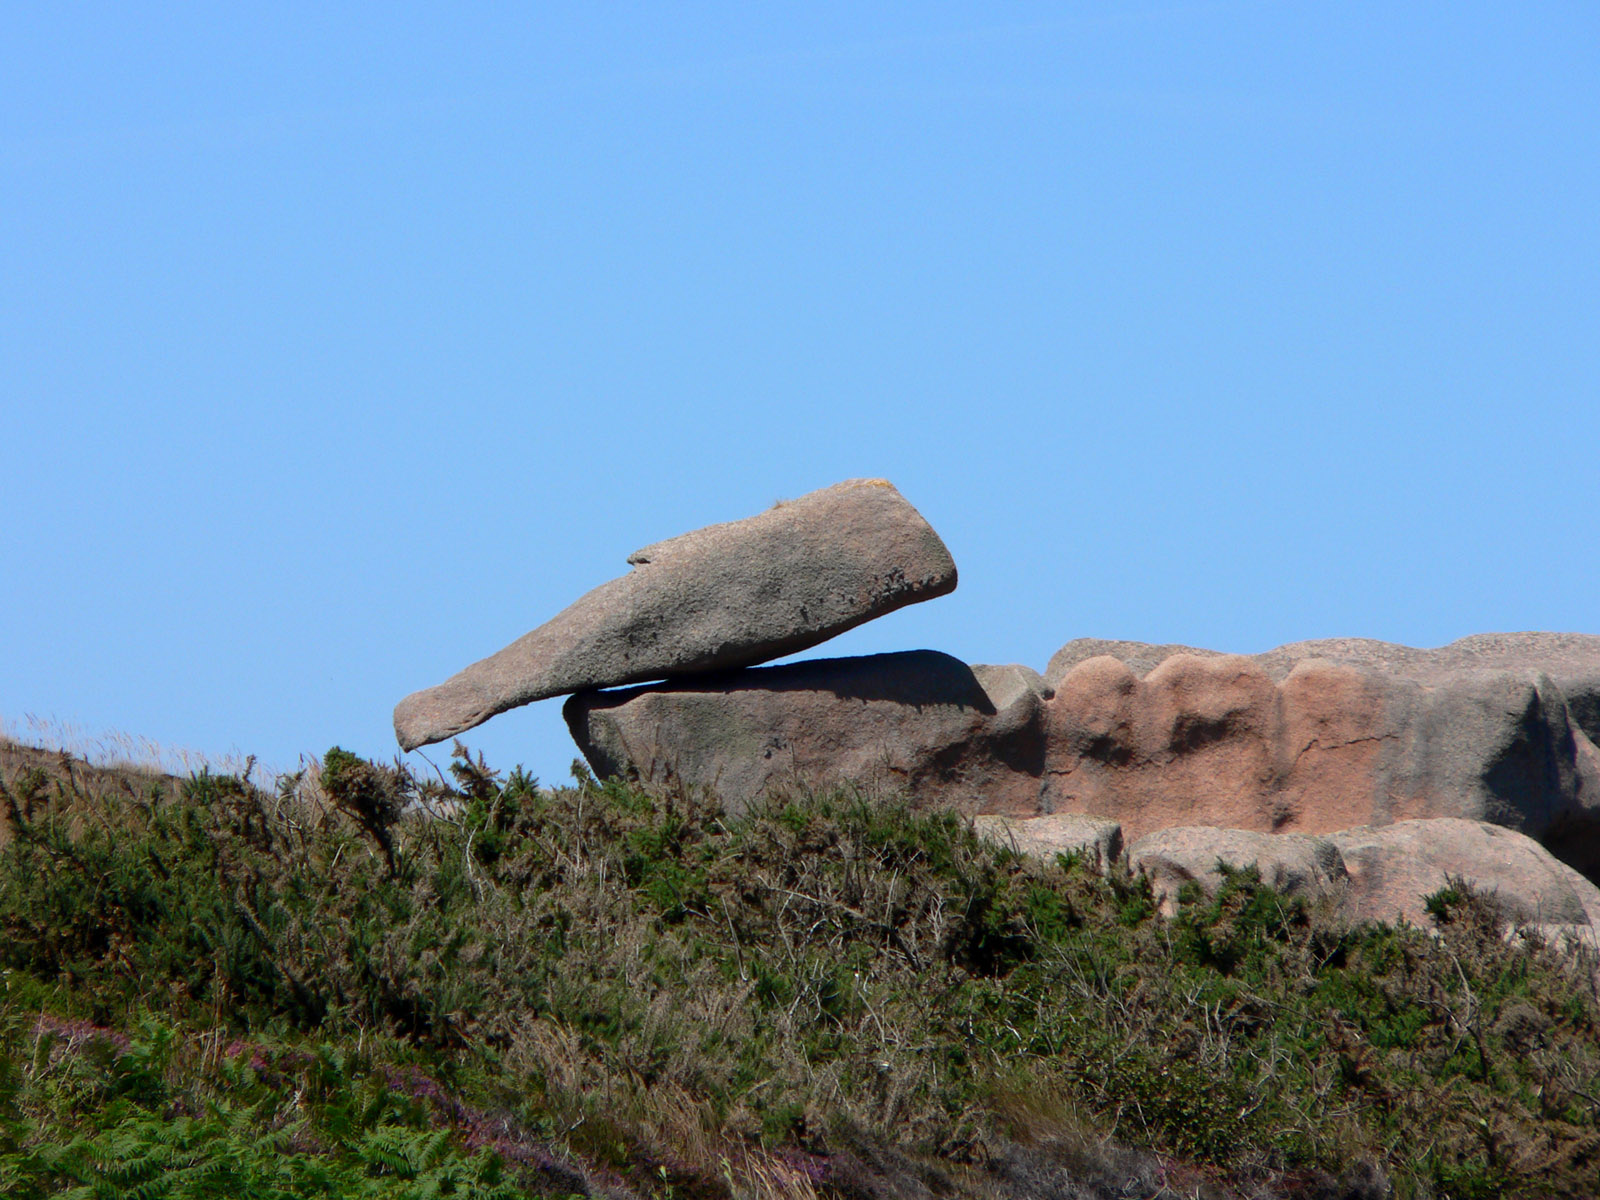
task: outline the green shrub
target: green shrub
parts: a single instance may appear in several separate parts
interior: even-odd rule
[[[451,1130],[433,1126],[425,1106],[370,1068],[324,1047],[315,1054],[273,1054],[254,1046],[246,1056],[186,1062],[174,1071],[176,1030],[147,1020],[132,1040],[79,1024],[41,1020],[32,1031],[32,1045],[12,1022],[0,1042],[0,1102],[5,1103],[7,1136],[0,1148],[0,1193],[13,1200],[58,1196],[84,1200],[105,1197],[170,1198],[177,1200],[313,1197],[413,1200],[448,1195],[474,1200],[510,1200],[530,1194],[511,1180],[493,1150],[465,1148]]]
[[[1252,871],[1229,872],[1215,896],[1191,894],[1172,920],[1157,917],[1145,881],[1069,858],[1034,863],[980,841],[961,817],[851,793],[784,796],[739,815],[691,794],[646,792],[613,782],[547,791],[518,771],[504,779],[458,746],[447,788],[336,750],[274,794],[213,774],[129,798],[31,774],[0,790],[11,838],[0,851],[0,941],[7,1057],[0,1064],[0,1162],[25,1186],[125,1188],[103,1172],[112,1157],[154,1173],[136,1185],[270,1190],[346,1186],[576,1191],[612,1171],[641,1194],[904,1194],[908,1178],[949,1194],[1010,1195],[1007,1171],[1023,1171],[1036,1193],[1093,1164],[1062,1146],[1132,1144],[1263,1196],[1379,1163],[1400,1196],[1582,1194],[1600,1164],[1600,1033],[1592,961],[1507,930],[1493,903],[1457,882],[1431,901],[1436,930],[1347,925],[1338,914],[1277,895]],[[39,1021],[92,1023],[101,1039],[40,1037]],[[522,1157],[500,1174],[488,1144],[516,1146]],[[244,1060],[220,1052],[230,1041],[253,1047]]]

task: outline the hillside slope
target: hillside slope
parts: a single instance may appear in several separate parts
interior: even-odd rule
[[[849,792],[781,797],[737,817],[698,797],[595,784],[551,790],[458,753],[448,780],[423,781],[335,749],[270,795],[228,775],[176,780],[7,747],[0,755],[0,806],[11,834],[0,852],[0,1190],[14,1197],[148,1183],[151,1195],[622,1195],[668,1197],[1552,1196],[1589,1194],[1600,1167],[1600,1009],[1592,960],[1507,928],[1492,899],[1449,887],[1433,898],[1434,930],[1356,925],[1235,873],[1211,900],[1191,893],[1171,920],[1157,916],[1145,882],[1071,861],[1033,862],[981,841],[964,818]]]

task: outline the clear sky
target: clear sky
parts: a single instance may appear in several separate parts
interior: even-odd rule
[[[1473,632],[1535,628],[1600,633],[1600,7],[1592,3],[1107,3],[512,5],[9,5],[0,17],[0,713],[15,730],[26,714],[284,766],[331,745],[391,756],[393,703],[518,637],[626,566],[635,547],[857,475],[889,477],[945,537],[962,573],[957,592],[857,629],[807,656],[934,647],[973,661],[1043,664],[1071,637],[1118,637],[1250,652],[1304,638],[1355,635],[1433,646]],[[556,700],[503,715],[467,738],[493,762],[561,782],[574,755]]]

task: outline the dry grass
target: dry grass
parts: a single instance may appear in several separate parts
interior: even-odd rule
[[[51,716],[24,713],[19,720],[0,717],[0,747],[27,748],[59,753],[89,766],[138,775],[169,775],[184,779],[203,771],[246,778],[269,790],[276,789],[278,779],[288,772],[262,764],[236,747],[219,755],[161,743],[146,737],[115,731],[92,731],[79,724]],[[304,758],[296,770],[309,765]]]

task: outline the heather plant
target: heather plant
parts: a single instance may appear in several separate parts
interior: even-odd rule
[[[1433,897],[1433,929],[1353,925],[1338,911],[1278,895],[1249,870],[1230,872],[1216,895],[1188,892],[1173,919],[1158,917],[1145,881],[1064,857],[1039,863],[981,841],[959,814],[919,811],[913,797],[792,794],[733,815],[699,794],[592,781],[548,790],[519,771],[503,777],[459,747],[448,775],[428,780],[336,750],[270,792],[209,772],[142,792],[82,787],[68,771],[22,773],[0,789],[9,842],[0,850],[0,951],[7,1022],[78,1021],[146,1046],[159,1028],[181,1052],[147,1058],[143,1093],[122,1082],[62,1105],[59,1079],[8,1050],[6,1152],[89,1165],[139,1142],[142,1163],[206,1162],[259,1136],[384,1187],[426,1170],[455,1171],[437,1186],[670,1196],[1171,1195],[1480,1196],[1589,1194],[1600,1171],[1600,1025],[1593,959],[1508,925],[1489,898],[1458,882]],[[311,1094],[293,1055],[341,1061],[353,1088],[429,1098],[373,1124],[302,1112],[281,1097]],[[237,1056],[180,1049],[229,1043],[273,1047],[250,1087],[277,1087],[274,1100],[227,1082]],[[81,1045],[74,1060],[85,1079],[131,1079],[126,1051]],[[412,1158],[383,1161],[385,1138],[404,1141]]]

